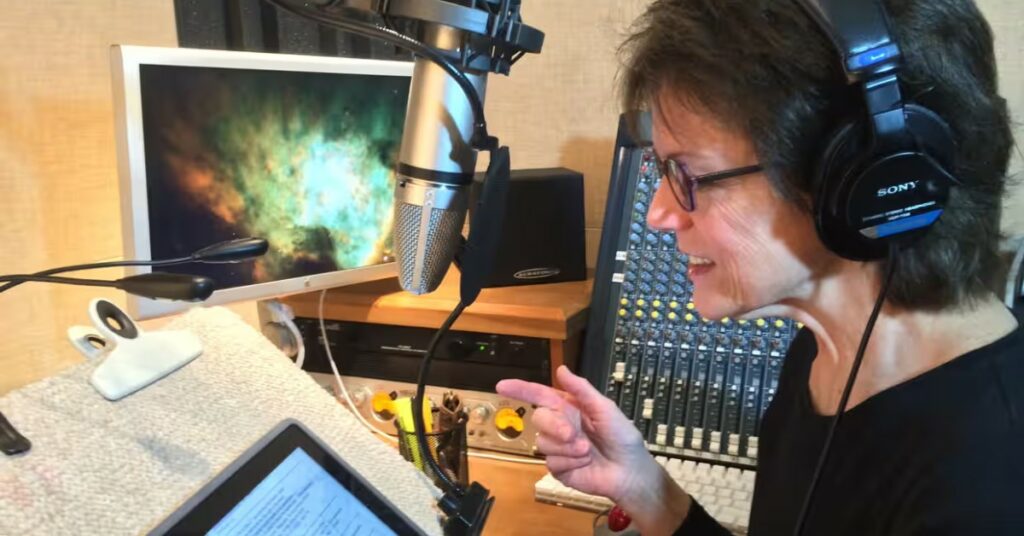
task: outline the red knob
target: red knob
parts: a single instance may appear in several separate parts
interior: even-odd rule
[[[618,506],[614,506],[608,515],[608,528],[615,532],[624,531],[631,523],[631,518],[622,510]]]

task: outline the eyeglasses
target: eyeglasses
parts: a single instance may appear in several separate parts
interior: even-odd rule
[[[656,156],[657,164],[662,177],[668,180],[670,187],[677,201],[684,210],[691,212],[696,209],[695,194],[699,184],[706,185],[723,180],[764,171],[760,164],[695,176],[691,173],[685,163],[672,159],[662,160]]]

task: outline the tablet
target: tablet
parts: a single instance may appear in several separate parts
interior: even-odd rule
[[[374,536],[424,534],[419,528],[307,429],[295,420],[286,420],[274,428],[155,529],[151,534],[185,535],[206,534],[222,536],[283,535],[288,534]]]

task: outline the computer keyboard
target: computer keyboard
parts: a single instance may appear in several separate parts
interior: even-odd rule
[[[755,472],[713,464],[657,456],[656,460],[683,489],[698,501],[707,512],[725,527],[737,534],[746,534],[748,525],[754,484]],[[601,512],[614,506],[609,499],[582,493],[560,483],[549,473],[535,484],[535,497],[537,501],[597,512]]]

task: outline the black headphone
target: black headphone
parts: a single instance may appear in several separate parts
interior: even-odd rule
[[[870,260],[886,257],[890,244],[907,244],[924,234],[940,217],[946,205],[951,187],[960,183],[950,172],[956,147],[951,129],[935,112],[917,104],[904,102],[899,89],[900,49],[890,35],[886,13],[879,0],[798,0],[831,40],[839,52],[850,84],[859,86],[863,93],[866,108],[841,121],[828,137],[816,169],[813,186],[816,229],[825,246],[845,259]]]

